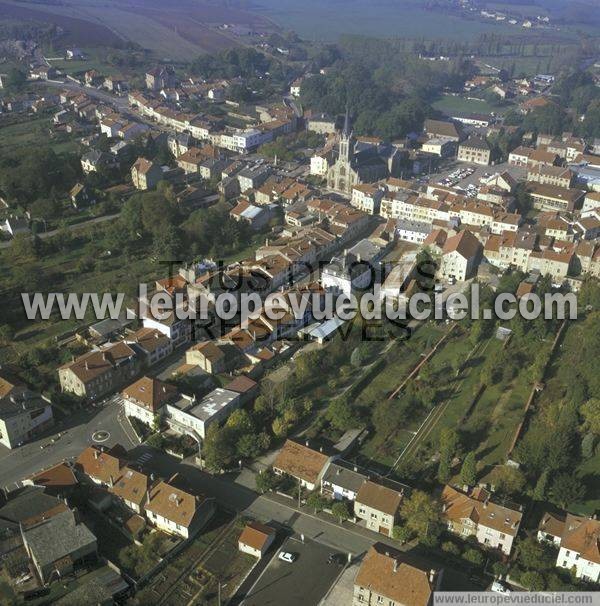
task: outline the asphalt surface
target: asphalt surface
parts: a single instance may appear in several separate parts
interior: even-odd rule
[[[284,604],[288,606],[305,606],[318,604],[343,569],[343,563],[327,563],[328,557],[332,552],[329,548],[315,541],[290,537],[283,544],[281,548],[277,550],[257,582],[248,593],[245,599],[241,602],[242,606],[264,606]],[[278,554],[281,550],[296,554],[296,559],[292,564],[278,560]]]
[[[122,410],[122,402],[118,396],[113,396],[104,405],[76,412],[63,419],[59,419],[49,433],[34,441],[12,450],[0,445],[0,487],[10,487],[27,477],[63,461],[75,458],[88,446],[95,443],[110,447],[118,443],[129,449],[137,446],[138,442],[129,423],[124,417]]]

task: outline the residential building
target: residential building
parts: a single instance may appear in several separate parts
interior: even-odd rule
[[[482,165],[490,165],[491,150],[489,145],[486,140],[480,137],[471,136],[465,141],[459,144],[457,160]]]
[[[553,542],[559,545],[559,551],[556,564],[559,567],[574,571],[576,578],[595,583],[600,583],[600,521],[567,513],[565,517],[559,542],[555,540]],[[555,532],[560,531],[560,526],[556,524]]]
[[[424,125],[424,132],[429,138],[440,137],[448,139],[456,143],[460,142],[460,134],[455,124],[451,122],[430,119],[426,119]]]
[[[393,533],[393,528],[397,519],[400,507],[405,495],[405,487],[394,483],[393,487],[369,480],[365,480],[359,489],[354,502],[354,513],[357,518],[365,522],[367,528],[385,535],[391,537]]]
[[[449,531],[460,536],[465,539],[471,536],[475,537],[479,543],[492,549],[497,549],[506,555],[510,555],[514,540],[518,532],[522,517],[521,510],[493,502],[489,492],[481,488],[475,488],[468,494],[446,485],[442,493],[442,518],[446,522]]]
[[[255,521],[251,521],[245,527],[238,541],[238,547],[239,551],[246,553],[259,559],[261,559],[269,549],[276,537],[276,530],[273,528]]]
[[[324,473],[321,480],[321,493],[325,496],[338,500],[346,499],[350,501],[354,501],[359,490],[364,483],[368,478],[368,474],[360,470],[357,466],[342,460],[337,460],[331,462]]]
[[[298,481],[300,485],[310,491],[313,491],[319,485],[321,478],[327,467],[330,461],[330,457],[322,452],[322,450],[315,450],[310,447],[288,439],[279,452],[273,464],[273,471],[279,475],[289,475]]]
[[[213,516],[215,509],[214,499],[192,494],[174,485],[176,478],[172,478],[168,482],[162,481],[158,483],[149,490],[144,508],[148,520],[161,531],[179,536],[185,539],[193,537]]]
[[[422,144],[421,151],[445,158],[452,156],[455,152],[456,148],[456,143],[454,139],[442,137],[434,137],[429,139]]]
[[[540,165],[536,167],[529,169],[527,175],[527,179],[528,181],[567,189],[571,187],[575,177],[575,174],[570,169],[558,166],[552,166]]]
[[[157,418],[161,415],[166,404],[177,400],[179,395],[175,386],[150,377],[143,377],[138,380],[123,390],[122,394],[124,412],[126,416],[136,418],[151,427],[153,426]]]
[[[240,394],[223,388],[216,388],[198,401],[195,396],[183,396],[178,400],[167,404],[165,410],[165,418],[170,428],[180,433],[190,435],[196,439],[205,439],[208,428],[213,424],[222,422],[235,410],[240,407]]]
[[[532,199],[535,210],[550,211],[572,211],[579,208],[586,194],[585,191],[577,189],[568,189],[551,185],[528,183],[528,192]]]
[[[370,215],[378,214],[381,200],[385,191],[372,184],[357,184],[352,189],[352,195],[350,203],[352,206]]]
[[[483,248],[478,239],[469,230],[464,230],[453,236],[446,239],[442,251],[440,270],[441,277],[445,279],[454,279],[458,281],[464,281],[474,276],[481,260]]]
[[[143,473],[129,466],[125,466],[120,469],[118,477],[112,479],[109,488],[110,493],[118,500],[131,510],[138,514],[143,514],[143,509],[147,499],[147,494],[150,487],[150,478]]]
[[[139,190],[147,190],[155,188],[158,183],[163,177],[163,173],[161,167],[156,163],[141,157],[136,160],[131,169],[131,175],[134,186]]]
[[[432,224],[426,222],[405,220],[399,219],[397,223],[395,232],[398,240],[403,241],[421,244],[425,241],[432,230]]]
[[[212,341],[203,341],[194,345],[186,351],[186,364],[190,364],[198,366],[210,374],[218,374],[225,371],[226,367],[226,352],[224,347]]]
[[[354,583],[352,606],[431,606],[434,592],[439,590],[443,576],[443,569],[436,569],[413,557],[408,554],[381,543],[375,543],[369,550],[361,564]]]
[[[117,342],[93,350],[60,367],[58,371],[61,390],[82,397],[96,399],[119,388],[136,374],[138,369],[138,361],[134,350],[124,342]]]
[[[38,393],[32,391],[18,381],[5,375],[0,377],[0,444],[10,449],[17,447],[30,440],[53,425],[54,421],[51,401]]]
[[[53,580],[58,580],[74,571],[74,565],[97,560],[97,543],[96,538],[86,525],[78,521],[74,512],[67,510],[41,521],[37,524],[26,528],[22,528],[21,532],[24,546],[35,568],[37,574],[42,584],[46,584]]]
[[[143,327],[127,337],[125,341],[134,349],[142,361],[144,367],[150,367],[156,364],[172,353],[173,349],[173,344],[170,339],[159,330],[152,328]]]
[[[509,153],[509,156],[508,160],[509,164],[516,166],[527,166],[530,155],[534,152],[534,148],[520,146],[515,149]]]
[[[559,548],[565,528],[565,515],[563,514],[550,512],[544,512],[541,519],[538,527],[537,538],[538,542],[549,542]]]
[[[336,130],[336,120],[333,118],[325,114],[318,114],[308,118],[307,123],[307,128],[309,131],[324,135],[335,134]]]
[[[110,486],[119,475],[122,465],[120,457],[112,450],[106,450],[99,446],[93,445],[84,450],[75,461],[74,469],[79,474],[90,480],[94,483],[106,487]]]

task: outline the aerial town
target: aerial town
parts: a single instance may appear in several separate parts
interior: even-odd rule
[[[600,250],[600,30],[593,19],[584,38],[570,38],[567,18],[463,0],[448,7],[471,28],[493,20],[510,33],[484,34],[470,42],[417,41],[353,36],[315,42],[275,27],[268,19],[205,3],[214,20],[200,28],[215,49],[194,54],[193,18],[160,22],[188,56],[158,54],[159,22],[144,16],[149,42],[112,40],[120,31],[115,15],[110,25],[55,11],[52,3],[0,2],[0,262],[5,300],[0,316],[0,604],[430,606],[444,592],[599,592],[600,586]],[[329,297],[353,298],[361,308],[353,317],[322,311]],[[91,302],[92,294],[121,296],[115,314],[97,300],[87,306],[65,302],[68,293]],[[223,313],[222,300],[238,305],[249,294],[260,295],[252,314]],[[440,315],[420,316],[414,301],[436,297]],[[475,290],[479,315],[455,313]],[[555,316],[553,302],[571,302],[570,314]],[[387,308],[399,316],[370,318],[367,310]],[[208,309],[202,318],[185,312]]]

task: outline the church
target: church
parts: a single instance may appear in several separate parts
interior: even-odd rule
[[[355,185],[363,183],[371,183],[388,177],[391,172],[390,168],[394,161],[395,149],[391,146],[383,146],[373,143],[365,143],[356,141],[350,128],[348,113],[346,113],[344,127],[340,135],[336,160],[329,168],[327,172],[327,187],[339,193],[350,194]]]

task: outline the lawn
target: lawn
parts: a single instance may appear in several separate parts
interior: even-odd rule
[[[502,113],[507,109],[504,107],[497,107],[483,100],[472,99],[468,99],[462,96],[445,95],[432,104],[433,107],[449,116],[460,114],[468,114],[473,113],[477,114]]]
[[[26,147],[35,146],[39,146],[41,141],[47,144],[58,154],[76,151],[79,149],[79,144],[73,139],[71,139],[67,136],[57,136],[53,133],[49,134],[52,125],[50,117],[46,116],[37,117],[23,116],[24,121],[4,126],[0,122],[0,153],[9,149],[15,151]]]

